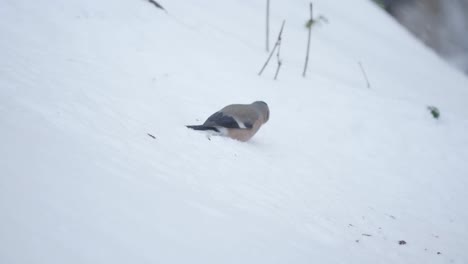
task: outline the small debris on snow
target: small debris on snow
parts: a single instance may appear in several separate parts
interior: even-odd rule
[[[364,233],[361,235],[364,236],[371,237],[373,235]]]
[[[434,119],[438,119],[440,116],[440,112],[438,108],[434,106],[427,106],[428,111],[429,110],[432,115]]]
[[[399,243],[399,245],[403,245],[407,244],[406,241],[402,240],[400,240]]]
[[[162,6],[157,2],[153,0],[148,0],[148,2],[149,2],[155,6],[156,7],[160,9],[165,11],[167,14],[167,12],[163,6]]]
[[[387,216],[395,220],[396,220],[396,217],[392,215],[388,214],[387,215]]]
[[[154,139],[155,139],[157,138],[153,135],[149,133],[147,133],[148,136]]]

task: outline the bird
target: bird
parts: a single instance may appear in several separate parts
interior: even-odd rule
[[[205,131],[213,131],[217,134],[244,142],[248,141],[255,135],[262,125],[268,121],[270,113],[268,105],[262,101],[256,101],[250,104],[232,104],[225,107],[211,115],[202,125],[191,125],[185,126],[191,129]]]

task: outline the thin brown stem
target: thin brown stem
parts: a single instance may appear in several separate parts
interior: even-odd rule
[[[270,29],[269,29],[270,11],[270,0],[267,0],[266,13],[266,51],[269,52],[269,33]]]
[[[281,38],[285,23],[285,21],[283,21],[278,37],[278,38],[272,50],[269,55],[269,56],[261,69],[258,74],[259,76],[261,75],[268,64],[274,53],[276,49],[277,49],[281,42]]]
[[[148,0],[148,2],[149,2],[155,6],[156,7],[166,12],[167,14],[167,10],[165,10],[165,8],[157,2],[154,0]]]
[[[371,86],[366,73],[363,66],[361,62],[358,62],[359,65],[365,79],[367,84],[367,88],[371,88]]]
[[[306,74],[308,66],[309,57],[310,49],[311,33],[313,17],[313,6],[311,1],[310,6],[310,19],[308,24],[307,22],[308,28],[308,38],[306,55],[305,62],[304,66],[303,77],[306,77]]]
[[[274,80],[277,80],[278,75],[281,67],[282,65],[282,61],[280,57],[280,53],[281,49],[282,38],[280,36],[278,43],[278,49],[276,57],[277,57],[277,67],[275,75]]]

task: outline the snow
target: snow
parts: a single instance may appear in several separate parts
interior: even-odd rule
[[[314,0],[314,12],[325,15],[330,22],[313,28],[308,78],[301,78],[307,35],[304,25],[308,15],[308,1],[272,1],[272,42],[284,18],[286,22],[281,52],[284,61],[277,81],[273,81],[275,60],[260,78],[257,74],[268,54],[264,51],[264,1],[228,0],[160,1],[169,13],[163,12],[145,1],[102,0],[42,1],[2,0],[0,6],[0,263],[415,263],[468,263],[468,209],[467,205],[468,171],[468,79],[445,63],[370,1]],[[271,111],[270,121],[247,143],[188,130],[184,125],[200,123],[215,111],[230,103],[250,103],[256,100],[267,101]],[[442,111],[440,120],[433,119],[427,109],[428,104],[436,106]],[[363,65],[372,85],[368,90],[358,62]]]

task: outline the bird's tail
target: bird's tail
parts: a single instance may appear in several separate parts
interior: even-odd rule
[[[212,126],[198,125],[190,125],[186,126],[186,127],[191,129],[205,131],[209,130],[211,131],[220,132],[217,128]]]

